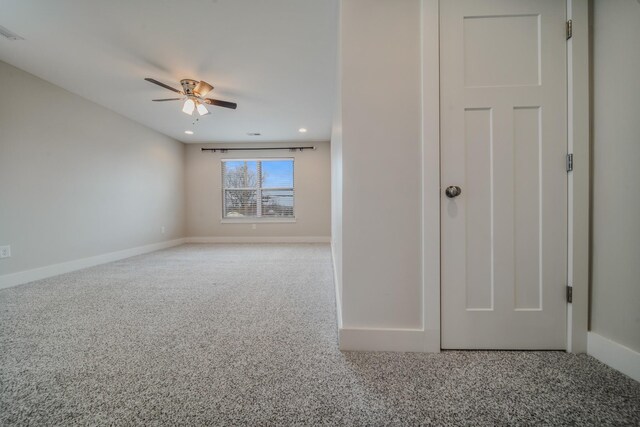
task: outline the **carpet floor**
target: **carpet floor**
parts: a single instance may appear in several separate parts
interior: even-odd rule
[[[337,345],[333,276],[329,246],[320,244],[186,245],[63,275],[0,291],[0,425],[528,425],[640,425],[640,384],[588,356],[553,352],[444,352],[440,354],[339,352]]]

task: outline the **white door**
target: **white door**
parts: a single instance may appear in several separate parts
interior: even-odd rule
[[[565,349],[566,328],[567,208],[567,180],[566,169],[567,139],[565,2],[560,0],[446,0],[440,2],[441,24],[441,115],[442,255],[442,347],[452,349]],[[448,198],[445,188],[459,186],[461,195]],[[455,196],[456,188],[448,195]]]

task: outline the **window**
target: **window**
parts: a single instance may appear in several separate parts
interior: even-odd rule
[[[294,218],[294,159],[264,159],[222,160],[223,204],[222,219],[243,218]]]

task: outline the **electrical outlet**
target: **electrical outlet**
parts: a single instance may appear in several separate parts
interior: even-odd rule
[[[0,246],[0,258],[7,258],[11,256],[11,250],[9,245],[5,246]]]
[[[254,231],[257,227],[256,224],[252,224],[252,228]]]
[[[164,234],[165,234],[165,230],[166,232],[165,227],[166,226],[162,226],[161,229],[161,233]]]

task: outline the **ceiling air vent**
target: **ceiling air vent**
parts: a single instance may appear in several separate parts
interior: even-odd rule
[[[24,40],[24,38],[16,34],[4,27],[0,26],[0,36],[1,36],[11,41],[22,40]]]

